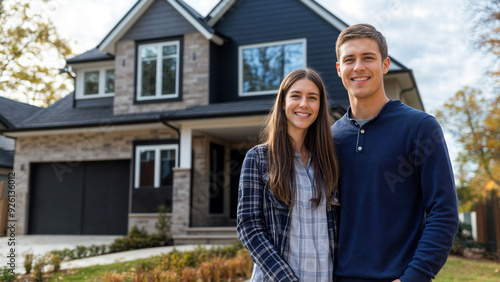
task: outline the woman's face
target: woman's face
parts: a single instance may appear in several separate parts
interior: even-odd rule
[[[318,88],[314,82],[306,78],[302,78],[293,83],[289,90],[286,94],[284,107],[287,120],[287,125],[288,133],[291,135],[295,133],[304,133],[317,118],[320,107],[320,93]]]

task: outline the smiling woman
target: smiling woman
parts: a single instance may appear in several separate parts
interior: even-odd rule
[[[319,75],[313,69],[298,69],[287,75],[281,83],[275,103],[267,122],[265,133],[266,138],[265,143],[254,147],[248,151],[243,163],[240,179],[237,215],[237,231],[239,239],[249,251],[255,263],[251,281],[333,281],[333,258],[335,242],[336,210],[338,199],[336,191],[339,167],[329,129],[329,115],[325,87]]]

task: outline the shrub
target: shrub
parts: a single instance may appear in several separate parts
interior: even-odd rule
[[[171,236],[170,232],[171,226],[171,218],[166,213],[170,210],[164,205],[160,205],[158,208],[158,213],[159,213],[157,222],[155,225],[156,230],[157,230],[159,235],[163,238],[163,240],[167,242],[167,244],[171,244]]]
[[[46,264],[45,257],[43,256],[41,256],[37,258],[33,268],[33,277],[34,281],[43,281],[44,275],[44,268]]]
[[[253,263],[247,250],[243,248],[241,244],[235,242],[228,246],[209,249],[205,249],[198,246],[195,250],[191,251],[181,252],[175,249],[170,253],[161,255],[159,263],[150,261],[140,263],[137,268],[133,269],[126,275],[120,276],[127,281],[163,281],[209,281],[213,282],[218,281],[237,281],[241,278],[247,279],[251,276]],[[108,276],[103,278],[104,281],[112,281]]]
[[[23,263],[25,270],[26,274],[30,274],[32,269],[34,255],[31,253],[29,253],[25,255],[24,264]]]
[[[167,242],[165,240],[163,236],[158,234],[148,234],[144,228],[139,229],[137,226],[133,226],[130,231],[129,234],[123,237],[115,239],[109,247],[109,252],[119,252],[136,249],[147,248],[161,246],[165,246]]]
[[[59,255],[57,254],[52,253],[51,255],[50,253],[50,262],[53,266],[53,270],[54,272],[58,272],[60,269],[61,263],[61,259]]]
[[[76,256],[78,259],[85,258],[87,255],[88,251],[87,247],[81,245],[77,245],[76,248]]]
[[[103,276],[103,281],[106,282],[120,282],[124,281],[124,278],[122,274],[120,274],[112,272],[106,272]]]
[[[472,228],[470,224],[460,222],[459,227],[454,239],[454,243],[450,252],[456,255],[463,255],[466,249],[476,248],[484,251],[486,249],[485,244],[476,242],[472,236]]]
[[[181,281],[188,282],[196,282],[198,279],[198,275],[196,269],[192,267],[187,267],[183,269],[181,275]]]
[[[0,281],[10,282],[15,281],[17,275],[18,274],[11,272],[9,268],[4,266],[1,270],[0,268]]]

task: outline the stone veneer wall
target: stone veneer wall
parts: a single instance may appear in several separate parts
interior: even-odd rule
[[[193,148],[194,154],[193,171],[194,175],[193,180],[193,199],[191,212],[192,216],[191,226],[196,227],[223,226],[232,225],[236,220],[230,219],[231,193],[230,181],[231,173],[234,173],[234,165],[231,161],[230,156],[231,149],[239,148],[240,143],[233,143],[208,135],[193,137]],[[210,182],[209,167],[210,159],[209,150],[211,142],[225,146],[224,171],[224,212],[221,214],[210,214],[209,209],[210,200],[209,189]]]
[[[144,112],[164,111],[178,109],[182,109],[194,106],[205,105],[209,104],[209,42],[201,33],[185,34],[184,36],[183,43],[182,101],[172,102],[159,102],[140,104],[134,104],[136,74],[135,41],[121,41],[117,43],[115,61],[115,82],[114,115]]]
[[[64,166],[73,167],[82,161],[94,161],[107,160],[132,159],[133,142],[137,140],[160,140],[177,139],[177,133],[171,129],[166,128],[147,130],[129,131],[125,132],[116,127],[103,128],[98,132],[93,132],[83,129],[81,134],[40,136],[34,137],[18,137],[16,143],[16,156],[13,170],[16,174],[16,203],[17,235],[26,234],[27,230],[27,221],[29,202],[29,187],[30,163],[37,162],[57,162]],[[63,177],[70,177],[70,174],[64,174]]]

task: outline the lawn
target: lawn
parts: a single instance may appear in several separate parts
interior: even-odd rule
[[[496,261],[496,262],[488,260],[479,260],[467,259],[455,256],[450,256],[445,265],[436,277],[435,281],[439,282],[450,281],[483,281],[487,282],[489,281],[496,282],[500,281],[500,262]]]
[[[439,273],[434,281],[440,282],[445,281],[492,281],[496,282],[500,281],[500,262],[496,262],[487,260],[475,260],[454,256],[450,256],[446,264]],[[105,265],[95,266],[63,271],[53,274],[51,281],[101,281],[105,273],[119,273],[130,272],[134,269],[140,268],[143,264],[156,265],[160,263],[160,257],[153,257],[148,259]]]

